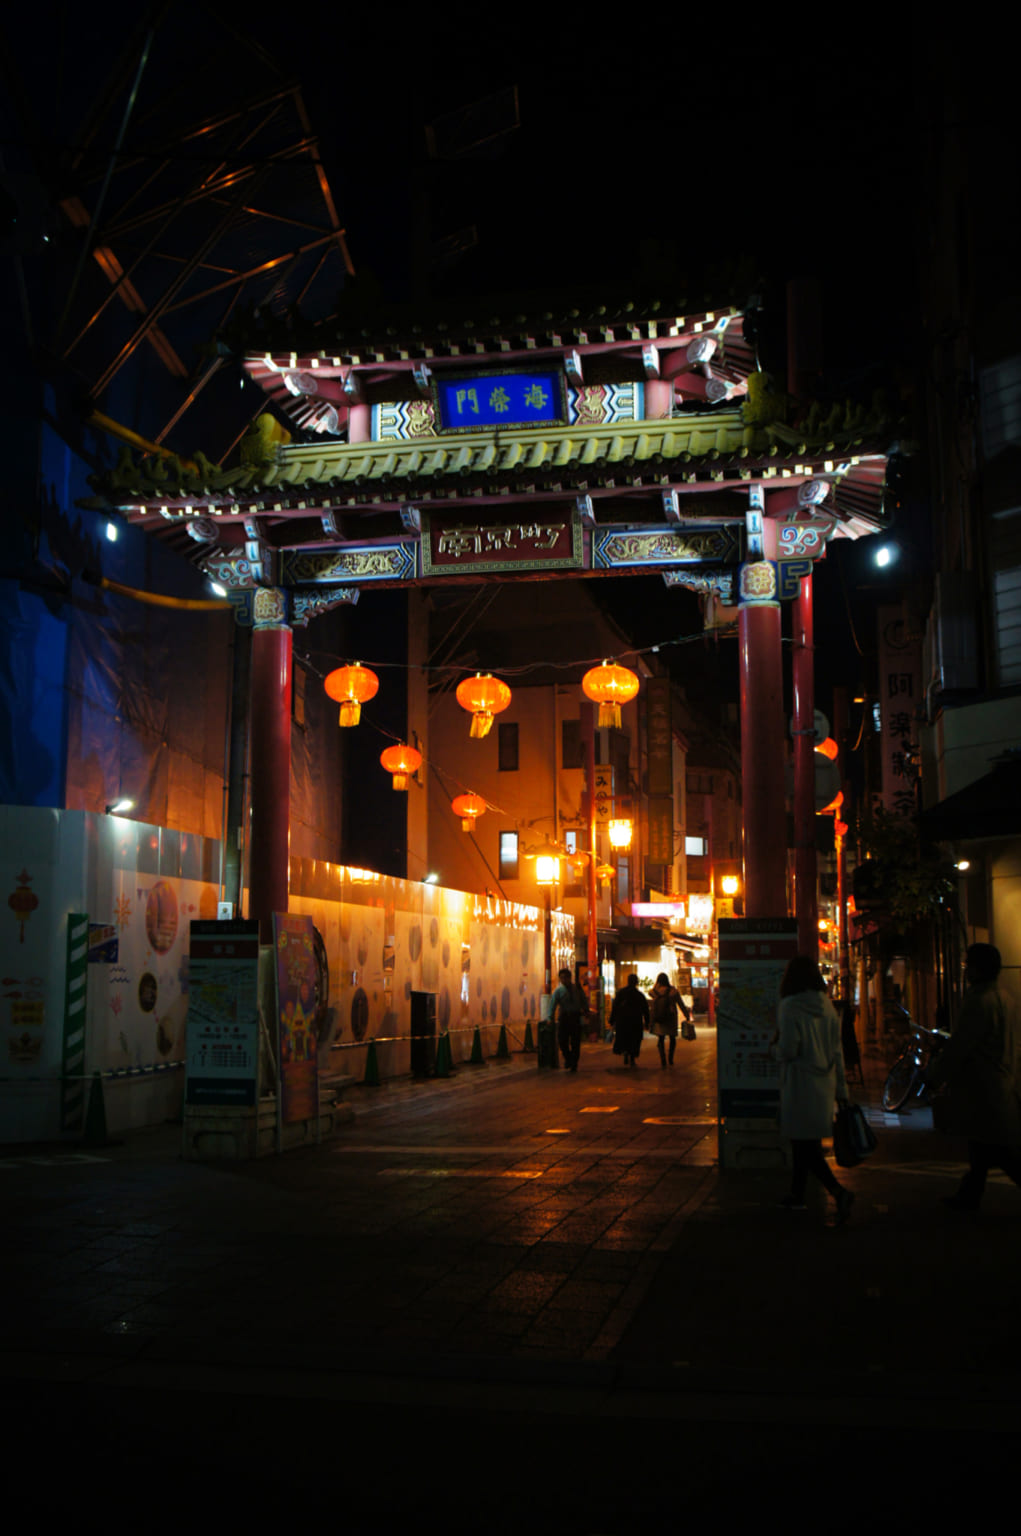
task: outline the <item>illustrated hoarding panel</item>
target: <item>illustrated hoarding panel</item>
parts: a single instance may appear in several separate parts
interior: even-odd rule
[[[306,915],[273,913],[276,971],[278,1035],[281,1088],[281,1117],[284,1124],[315,1118],[318,1113],[318,1058],[316,1037],[314,1032],[316,976],[312,918]]]

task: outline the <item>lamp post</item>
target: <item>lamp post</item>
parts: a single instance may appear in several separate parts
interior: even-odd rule
[[[552,888],[559,880],[560,867],[559,852],[553,845],[547,844],[543,850],[536,854],[536,884],[543,889],[544,897],[544,990],[548,996],[551,992],[552,962],[552,915],[551,894]]]

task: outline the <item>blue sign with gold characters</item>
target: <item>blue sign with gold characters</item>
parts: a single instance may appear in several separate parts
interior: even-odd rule
[[[565,416],[564,380],[558,369],[543,371],[512,371],[501,373],[452,377],[447,375],[437,377],[434,384],[438,425],[441,431],[470,431],[550,425],[561,423]]]

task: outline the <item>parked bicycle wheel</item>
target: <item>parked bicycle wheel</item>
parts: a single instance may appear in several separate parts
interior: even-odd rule
[[[912,1053],[906,1053],[895,1061],[886,1079],[882,1094],[882,1106],[888,1111],[892,1112],[900,1109],[909,1098],[915,1084],[916,1066]]]

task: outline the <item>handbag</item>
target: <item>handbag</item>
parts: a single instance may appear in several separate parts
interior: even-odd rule
[[[856,1150],[851,1129],[850,1104],[839,1104],[833,1126],[833,1143],[835,1159],[840,1168],[853,1168],[862,1161],[862,1155]]]
[[[685,1018],[681,1027],[681,1034],[683,1039],[688,1040],[692,1040],[696,1039],[696,1030],[691,1018]]]
[[[858,1104],[851,1102],[848,1106],[848,1113],[852,1143],[860,1158],[868,1156],[877,1147],[877,1138],[862,1109]]]
[[[838,1105],[833,1127],[833,1142],[835,1158],[838,1166],[845,1168],[855,1167],[877,1147],[877,1139],[860,1106],[852,1102]]]

